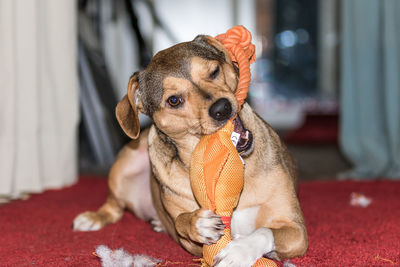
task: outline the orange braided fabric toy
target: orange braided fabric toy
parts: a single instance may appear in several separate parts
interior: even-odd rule
[[[224,234],[215,244],[209,245],[203,245],[203,257],[202,266],[211,266],[215,257],[231,240],[230,221],[234,208],[237,206],[244,183],[244,166],[234,144],[231,142],[231,137],[234,126],[232,117],[223,128],[219,129],[216,133],[202,137],[192,153],[190,172],[190,177],[191,185],[194,195],[201,207],[209,209],[221,216],[225,225]],[[251,35],[249,31],[242,26],[235,26],[225,33],[214,37],[226,47],[232,60],[238,67],[240,76],[236,92],[236,97],[239,104],[239,109],[244,102],[249,88],[251,76],[250,69],[250,63],[255,62],[254,46],[251,42]],[[252,266],[277,266],[274,261],[265,258],[261,258]]]

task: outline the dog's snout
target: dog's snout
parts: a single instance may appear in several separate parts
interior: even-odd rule
[[[215,103],[213,103],[209,109],[209,113],[210,117],[218,121],[223,121],[229,119],[231,115],[232,111],[232,106],[229,100],[225,98],[220,98],[222,99],[218,99]]]

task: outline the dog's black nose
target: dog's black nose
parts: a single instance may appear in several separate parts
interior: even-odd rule
[[[218,121],[223,121],[229,119],[231,115],[232,111],[232,106],[229,100],[225,98],[220,98],[222,99],[218,99],[214,104],[212,104],[209,110],[209,116]]]

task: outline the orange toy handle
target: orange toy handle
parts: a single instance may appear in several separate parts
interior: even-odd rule
[[[239,80],[236,93],[236,97],[239,105],[239,111],[248,93],[251,77],[250,64],[256,61],[255,50],[255,46],[251,42],[251,33],[247,29],[240,25],[230,28],[225,34],[216,35],[218,36],[214,37],[226,47],[231,58],[232,62],[236,63],[239,69]]]

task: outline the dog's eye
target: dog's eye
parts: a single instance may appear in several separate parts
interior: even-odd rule
[[[181,97],[179,96],[172,96],[167,99],[168,104],[172,107],[177,107],[183,103],[183,101]]]
[[[220,66],[218,65],[216,69],[212,72],[210,73],[209,78],[211,79],[215,79],[218,75],[220,71]]]

